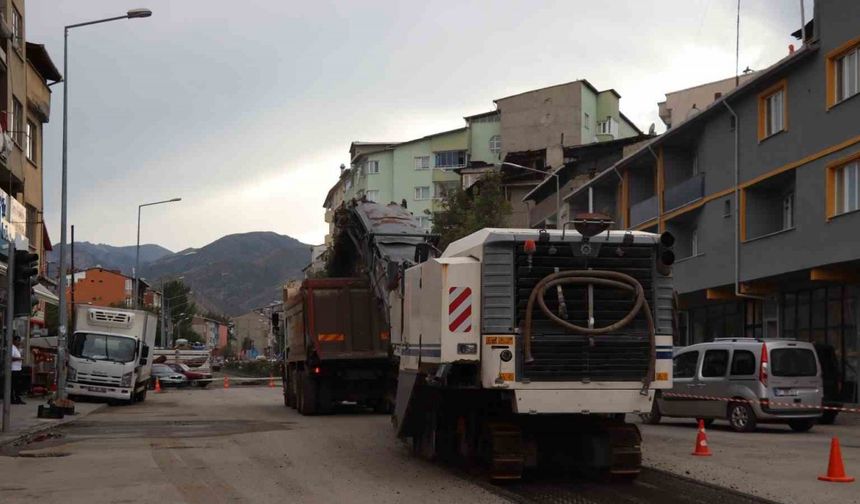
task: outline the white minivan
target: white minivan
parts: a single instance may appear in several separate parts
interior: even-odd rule
[[[664,394],[659,391],[650,413],[641,415],[646,423],[658,423],[661,417],[679,417],[700,418],[709,423],[716,419],[726,419],[734,430],[741,432],[753,431],[758,423],[786,423],[795,431],[802,432],[810,430],[821,415],[823,392],[821,369],[813,343],[782,339],[725,338],[675,350],[673,388]]]

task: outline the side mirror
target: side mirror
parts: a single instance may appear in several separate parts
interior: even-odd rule
[[[141,351],[141,356],[139,361],[139,365],[144,366],[142,365],[146,365],[149,355],[150,351],[149,345],[143,344]]]

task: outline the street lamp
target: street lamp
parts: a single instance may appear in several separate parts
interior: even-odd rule
[[[59,251],[59,280],[58,284],[59,304],[59,319],[57,357],[57,398],[61,400],[66,398],[65,387],[65,360],[68,314],[66,296],[66,273],[65,269],[66,255],[67,202],[68,118],[68,35],[70,29],[80,27],[123,19],[142,18],[151,16],[152,12],[147,9],[131,9],[125,15],[64,26],[64,53],[63,76],[64,83],[63,98],[63,118],[61,204],[61,235]]]
[[[148,203],[139,205],[138,211],[137,232],[136,259],[134,273],[134,292],[133,296],[134,304],[133,302],[134,309],[138,309],[139,285],[139,259],[140,237],[140,233],[141,211],[143,207],[169,203],[181,201],[181,198],[173,198],[171,199]]]
[[[560,175],[556,172],[544,171],[508,162],[502,162],[501,165],[506,165],[525,170],[538,173],[544,175],[554,176],[556,181],[556,204],[557,208],[556,217],[556,229],[562,229],[561,216],[560,180]]]

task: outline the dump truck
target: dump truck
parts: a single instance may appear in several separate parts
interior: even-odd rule
[[[335,231],[332,245],[329,251],[325,278],[305,279],[298,289],[288,287],[284,292],[284,312],[287,349],[282,375],[285,404],[306,415],[332,412],[336,404],[347,401],[370,407],[379,412],[390,412],[394,401],[398,363],[390,347],[390,312],[399,313],[402,306],[403,271],[428,255],[436,238],[422,229],[419,221],[406,209],[396,204],[385,205],[367,201],[355,200],[345,204],[335,212]]]
[[[641,469],[641,434],[636,426],[625,421],[625,415],[650,411],[656,391],[672,386],[673,289],[671,235],[607,230],[612,223],[604,216],[587,214],[573,223],[576,230],[484,229],[451,243],[440,257],[433,257],[405,271],[403,310],[391,322],[404,328],[392,336],[392,346],[400,361],[394,423],[398,436],[411,443],[415,454],[431,459],[483,462],[492,479],[518,479],[526,468],[540,467],[604,473],[617,478],[634,478]]]
[[[305,415],[330,413],[337,403],[348,401],[371,407],[384,413],[391,401],[396,370],[391,366],[388,330],[367,282],[360,278],[305,279],[299,290],[285,299],[284,306],[287,349],[283,379],[285,406],[293,407]]]

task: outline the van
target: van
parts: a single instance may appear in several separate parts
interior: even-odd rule
[[[650,413],[641,415],[645,423],[656,424],[664,417],[700,418],[708,425],[716,419],[726,419],[734,431],[747,432],[755,430],[757,423],[787,423],[793,431],[807,432],[821,416],[823,389],[821,366],[812,343],[783,339],[726,338],[677,349],[673,359],[673,388],[664,395],[659,392]]]

